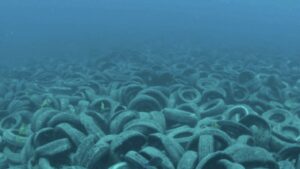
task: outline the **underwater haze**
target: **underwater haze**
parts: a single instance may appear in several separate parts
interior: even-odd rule
[[[163,0],[159,1],[131,0],[122,1],[118,0],[65,0],[61,1],[55,0],[48,1],[30,0],[2,0],[0,4],[0,51],[2,62],[10,60],[10,64],[18,63],[33,58],[42,57],[46,59],[54,57],[65,58],[75,58],[82,59],[114,48],[137,48],[144,45],[154,48],[166,48],[178,45],[194,45],[203,48],[242,50],[269,52],[281,52],[285,54],[299,54],[299,48],[300,36],[299,32],[300,2],[295,1],[263,0],[246,1],[230,0],[210,0],[171,1]]]
[[[0,169],[300,169],[300,6],[300,1],[290,0],[162,0],[0,0]]]

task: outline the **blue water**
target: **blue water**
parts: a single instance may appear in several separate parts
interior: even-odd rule
[[[150,46],[154,48],[167,48],[171,46],[199,46],[203,48],[228,48],[235,51],[244,50],[271,52],[281,52],[285,54],[299,54],[300,28],[299,16],[300,3],[295,0],[282,1],[278,0],[246,1],[230,0],[212,1],[204,0],[174,1],[160,0],[162,1],[128,0],[124,1],[118,0],[90,0],[86,1],[80,0],[53,0],[49,1],[31,0],[24,1],[20,0],[2,0],[0,4],[0,54],[3,62],[9,61],[12,65],[34,57],[43,57],[47,58],[56,57],[65,58],[74,57],[82,59],[94,54],[115,48]]]

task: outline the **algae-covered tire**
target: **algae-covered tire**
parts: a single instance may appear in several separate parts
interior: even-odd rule
[[[58,134],[62,134],[69,138],[73,144],[75,144],[77,146],[81,143],[86,136],[85,134],[71,125],[67,123],[61,123],[55,127],[55,132]]]
[[[81,126],[81,123],[78,116],[74,114],[70,113],[62,112],[63,113],[59,113],[54,116],[47,122],[47,126],[50,127],[54,127],[59,124],[62,123],[68,123],[72,125],[79,126]]]
[[[174,165],[176,166],[181,157],[184,152],[184,148],[174,139],[168,136],[164,135],[160,133],[154,133],[156,134],[151,134],[148,139],[149,142],[147,143],[152,146],[161,149],[163,149]]]
[[[192,87],[189,87],[186,86],[179,88],[177,92],[177,95],[178,101],[176,102],[181,103],[199,103],[201,100],[202,96],[200,92],[196,89]]]
[[[140,94],[136,96],[136,97],[131,100],[128,106],[129,110],[142,111],[147,111],[145,112],[154,111],[158,111],[162,109],[162,106],[160,102],[153,97],[148,95],[142,94]]]
[[[9,164],[9,162],[6,156],[2,153],[0,153],[0,169],[7,169]]]
[[[124,126],[130,121],[136,118],[136,116],[137,116],[135,112],[131,111],[125,111],[123,112],[122,112],[115,116],[111,121],[109,126],[110,130],[111,133],[116,134],[120,133],[123,129]]]
[[[266,120],[273,126],[275,126],[279,124],[289,124],[293,119],[293,115],[288,111],[284,109],[275,108],[275,109],[268,110],[268,111],[263,113],[262,116],[265,120]]]
[[[94,117],[89,115],[85,113],[82,113],[79,115],[81,123],[84,127],[88,134],[91,135],[95,134],[100,136],[101,137],[105,135],[104,131],[103,130],[100,125],[102,123],[97,123],[96,119],[95,121],[94,118]]]
[[[10,129],[16,129],[21,126],[22,122],[22,116],[19,114],[11,114],[9,115],[8,115],[1,119],[0,124],[0,133],[3,133],[5,130]]]
[[[148,160],[137,152],[135,151],[128,151],[125,155],[124,157],[125,161],[129,164],[130,168],[146,169],[148,167],[147,165],[149,162],[149,160]]]
[[[92,169],[96,168],[100,163],[102,167],[107,167],[108,164],[109,146],[108,144],[100,140],[89,149],[84,157],[84,161],[86,161],[87,162],[83,165],[87,167],[87,169]]]
[[[236,162],[241,164],[247,168],[250,167],[264,167],[268,168],[277,169],[279,168],[277,163],[274,158],[272,154],[265,149],[260,147],[254,147],[243,144],[236,144],[229,147],[223,151],[223,152],[227,154]]]
[[[50,108],[42,108],[38,110],[34,113],[34,114],[32,118],[32,122],[31,127],[32,131],[36,132],[41,129],[48,126],[47,125],[47,124],[50,119],[58,113],[58,111]]]
[[[142,133],[135,131],[131,130],[133,131],[129,131],[123,132],[115,137],[112,141],[111,146],[111,150],[114,154],[118,156],[126,154],[126,152],[130,151],[131,150],[139,150],[146,142],[146,138]]]
[[[71,142],[66,138],[61,138],[63,139],[58,139],[40,146],[36,148],[35,152],[38,156],[43,157],[55,156],[55,155],[63,153],[69,151],[72,147]]]
[[[219,167],[218,162],[221,160],[225,159],[231,161],[233,161],[233,159],[228,155],[222,152],[215,152],[210,154],[205,157],[200,161],[199,162],[196,167],[196,169],[210,169]]]
[[[223,88],[219,87],[214,87],[216,88],[212,88],[206,89],[204,90],[202,96],[202,102],[205,102],[203,103],[210,101],[210,100],[219,99],[223,99],[223,101],[226,97],[226,93],[227,94],[225,90]]]
[[[8,144],[12,146],[19,147],[23,147],[26,142],[26,141],[28,137],[28,136],[20,134],[18,130],[6,130],[5,132],[4,130],[3,137],[3,141],[4,141]]]
[[[93,147],[97,139],[98,138],[94,135],[90,135],[83,139],[83,140],[78,146],[75,152],[75,153],[72,154],[71,157],[72,164],[74,164],[78,165],[83,166],[83,165],[88,163],[88,161],[85,161],[85,157],[90,149]]]
[[[194,151],[186,151],[181,158],[178,163],[177,168],[178,169],[194,169],[196,167],[198,160],[198,156],[196,152]]]
[[[124,127],[123,131],[128,131],[132,130],[137,131],[145,135],[148,135],[152,133],[163,133],[164,131],[164,129],[156,121],[149,119],[136,119],[127,123]]]
[[[270,144],[272,137],[272,132],[270,126],[270,125],[266,120],[259,116],[250,114],[246,116],[239,121],[241,123],[249,128],[255,126],[256,128],[254,132],[251,133],[253,133],[253,137],[256,145],[259,146],[269,149],[271,142]]]
[[[160,167],[164,169],[175,169],[174,165],[172,163],[168,157],[160,150],[157,149],[157,148],[149,146],[148,146],[144,148],[139,152],[142,156],[143,156],[150,161],[153,159],[160,159],[157,161],[162,161],[153,165],[158,168]]]
[[[194,128],[192,128],[188,126],[181,126],[169,131],[167,135],[175,140],[183,147],[185,148],[189,142],[193,139],[194,133],[195,132]]]
[[[172,122],[178,124],[183,124],[193,126],[197,123],[198,119],[196,115],[196,114],[182,110],[176,109],[166,108],[161,112],[163,112],[166,118],[167,122],[172,123]]]
[[[223,113],[226,107],[225,103],[224,103],[223,99],[214,99],[216,100],[212,100],[205,103],[200,106],[199,114],[200,118],[211,117],[213,117],[219,115]]]

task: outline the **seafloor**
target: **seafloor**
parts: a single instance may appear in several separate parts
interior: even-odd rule
[[[34,62],[18,68],[0,68],[0,169],[159,169],[300,169],[300,80],[299,60],[282,56],[275,56],[258,53],[228,53],[212,51],[166,52],[162,53],[130,50],[122,50],[103,56],[96,56],[86,63],[73,60],[52,59]]]

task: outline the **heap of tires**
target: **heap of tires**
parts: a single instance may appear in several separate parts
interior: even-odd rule
[[[300,93],[299,72],[283,62],[280,69],[270,63],[266,68],[266,62],[262,61],[243,67],[246,61],[242,59],[233,61],[223,60],[216,60],[205,63],[205,57],[191,62],[185,60],[181,62],[169,60],[167,64],[151,59],[140,65],[132,60],[98,63],[94,65],[71,64],[58,61],[50,66],[32,65],[20,70],[11,70],[4,73],[0,85],[0,169],[107,169],[253,169],[300,169]]]

